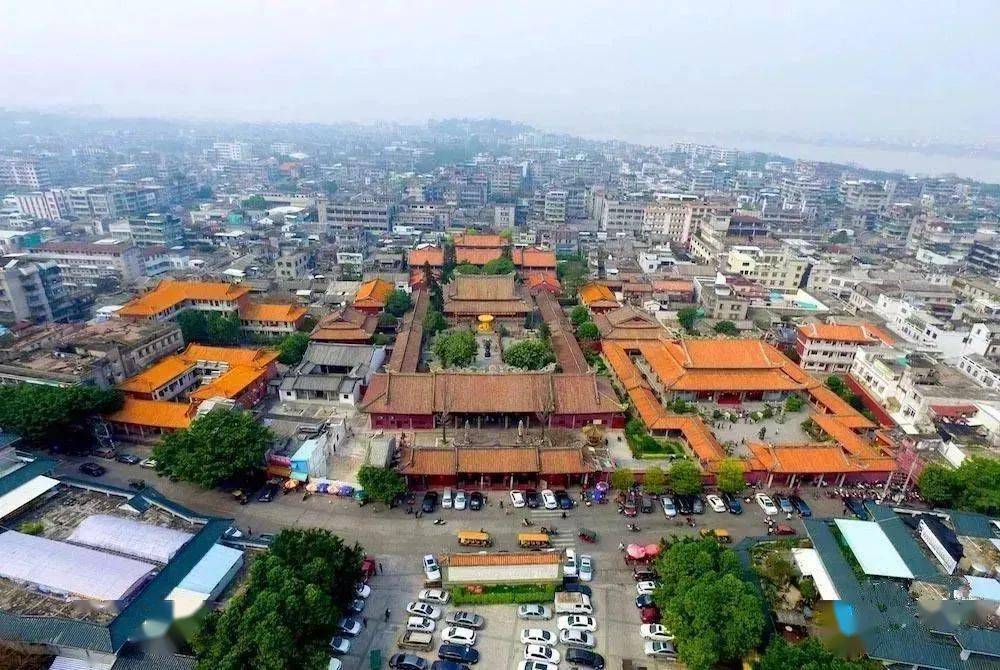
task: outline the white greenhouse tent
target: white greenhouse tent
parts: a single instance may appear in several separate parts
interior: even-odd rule
[[[914,576],[878,522],[839,518],[834,521],[865,574],[913,580]]]
[[[0,520],[8,517],[33,502],[38,498],[46,494],[52,489],[59,485],[59,481],[43,475],[39,475],[21,485],[0,497]]]
[[[151,564],[45,538],[9,531],[0,534],[0,577],[31,585],[41,591],[62,595],[69,595],[101,601],[113,601],[120,600],[131,594],[157,568]]]
[[[176,554],[193,536],[189,533],[121,517],[106,515],[92,515],[83,520],[69,537],[68,541],[79,544],[161,563],[168,563]]]
[[[232,581],[243,565],[244,559],[243,552],[237,549],[215,544],[170,593],[166,598],[174,602],[176,616],[182,617],[194,614],[205,602],[216,600],[223,591]]]

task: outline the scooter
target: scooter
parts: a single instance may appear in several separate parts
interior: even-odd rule
[[[539,529],[543,534],[552,535],[558,535],[558,531],[556,527],[547,528],[543,526]]]
[[[534,525],[526,516],[522,520],[522,525],[526,527],[530,527]]]
[[[628,523],[627,528],[630,532],[640,532],[641,530],[637,525],[633,524],[629,524]]]
[[[438,518],[432,524],[436,526],[443,525],[447,522],[445,520]]]

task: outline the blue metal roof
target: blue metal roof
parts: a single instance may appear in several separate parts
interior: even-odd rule
[[[51,473],[57,465],[56,461],[50,458],[38,456],[4,476],[0,478],[0,497],[15,490],[24,484],[38,476]]]

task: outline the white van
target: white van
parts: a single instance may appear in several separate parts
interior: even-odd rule
[[[452,490],[449,488],[445,488],[443,493],[442,500],[441,504],[443,509],[451,509],[453,506],[453,499]]]
[[[593,609],[589,595],[576,592],[559,592],[555,594],[555,610],[557,614],[583,614],[588,615],[593,613]]]

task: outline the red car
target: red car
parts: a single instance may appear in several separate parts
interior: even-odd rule
[[[637,505],[635,493],[630,493],[627,498],[623,508],[624,515],[628,517],[637,517]]]
[[[640,616],[642,623],[647,624],[659,623],[661,619],[661,615],[659,609],[655,606],[648,606],[640,609]]]

